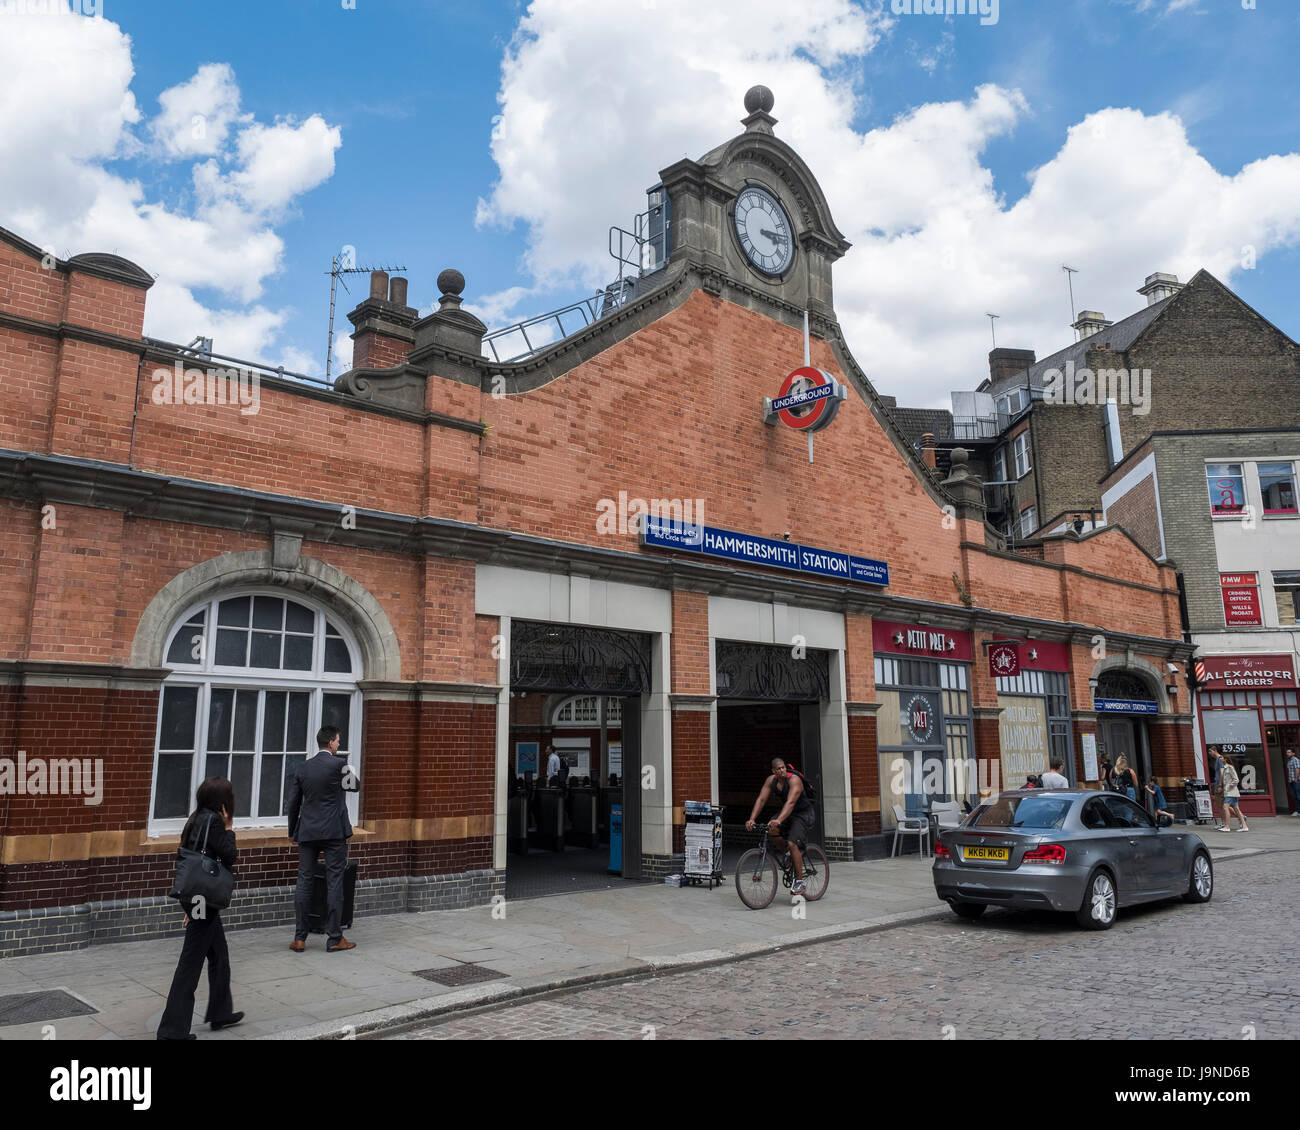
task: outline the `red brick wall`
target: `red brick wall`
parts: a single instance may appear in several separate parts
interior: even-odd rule
[[[848,732],[851,796],[857,798],[870,798],[879,801],[880,790],[876,720],[874,716],[850,714],[848,718]],[[880,833],[882,826],[880,811],[853,811],[853,835],[862,836]]]
[[[77,833],[143,827],[148,815],[158,703],[157,691],[129,691],[89,688],[25,686],[21,690],[7,689],[10,719],[5,728],[7,739],[0,756],[15,758],[20,749],[30,758],[103,758],[102,803],[88,806],[82,796],[0,796],[0,831],[8,835]]]
[[[708,800],[711,796],[710,735],[710,714],[704,711],[675,709],[672,713],[671,733],[673,777],[672,786],[672,802],[674,810],[674,852],[684,851],[684,823],[676,819],[676,810],[681,809],[687,800]]]

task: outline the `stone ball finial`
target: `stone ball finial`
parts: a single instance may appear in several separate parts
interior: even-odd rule
[[[952,448],[951,455],[951,462],[954,467],[961,466],[965,466],[969,460],[969,452],[965,449],[960,447]]]
[[[755,85],[748,90],[744,98],[744,103],[747,113],[752,114],[758,112],[770,113],[774,105],[774,96],[770,89],[762,85]]]
[[[465,277],[460,271],[453,268],[449,268],[442,271],[437,278],[436,283],[442,295],[450,295],[459,297],[466,285]]]

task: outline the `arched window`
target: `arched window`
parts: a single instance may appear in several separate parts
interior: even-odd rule
[[[602,699],[599,695],[574,696],[561,702],[552,714],[552,724],[556,726],[599,726],[601,720],[600,711]],[[617,698],[604,698],[606,726],[616,727],[621,726],[622,716],[622,700]]]
[[[286,824],[286,785],[297,766],[316,751],[315,736],[321,725],[334,725],[341,731],[340,745],[360,772],[360,653],[353,640],[321,611],[303,600],[265,592],[243,592],[208,600],[183,614],[167,641],[165,662],[173,671],[164,682],[160,699],[149,827],[154,832],[178,831],[191,810],[196,787],[206,776],[227,776],[235,786],[237,827]],[[354,794],[348,796],[352,819],[357,819]]]

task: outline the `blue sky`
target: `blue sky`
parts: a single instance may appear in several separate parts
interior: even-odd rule
[[[990,336],[984,310],[999,312],[998,343],[1052,352],[1071,340],[1063,261],[1076,266],[1076,300],[1115,319],[1137,310],[1145,273],[1210,268],[1285,332],[1300,336],[1300,156],[1296,156],[1300,6],[1289,0],[1136,0],[1001,0],[995,26],[970,16],[894,15],[888,0],[812,0],[795,12],[764,13],[738,0],[537,0],[536,4],[381,0],[196,4],[101,0],[101,19],[8,13],[0,0],[0,108],[23,108],[27,123],[0,114],[0,160],[12,185],[0,200],[0,224],[60,254],[116,249],[157,275],[147,332],[178,340],[211,333],[217,349],[323,371],[330,255],[350,244],[361,263],[405,263],[413,306],[432,307],[439,270],[458,266],[469,280],[465,296],[494,328],[589,293],[616,272],[604,249],[610,223],[629,225],[660,169],[737,133],[744,89],[762,81],[776,92],[777,133],[805,154],[854,248],[836,268],[837,309],[855,353],[894,360],[869,374],[880,390],[917,403],[946,404],[946,390],[979,381]],[[181,87],[214,127],[205,141],[186,141],[159,96]],[[366,287],[360,277],[341,299],[337,328]],[[1242,247],[1255,248],[1256,266],[1242,267]]]

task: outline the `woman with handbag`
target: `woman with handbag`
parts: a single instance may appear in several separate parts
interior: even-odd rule
[[[1115,763],[1113,776],[1116,790],[1125,795],[1131,800],[1136,802],[1138,798],[1137,789],[1137,778],[1135,772],[1130,768],[1126,754],[1120,754]]]
[[[220,911],[228,902],[237,850],[233,829],[234,787],[227,778],[209,777],[197,788],[196,807],[181,835],[176,882],[170,894],[179,898],[187,911],[185,940],[157,1034],[158,1040],[184,1040],[197,1038],[190,1032],[195,1004],[195,992],[204,962],[208,964],[209,997],[205,1020],[214,1031],[240,1023],[245,1013],[232,1011],[229,956]]]

